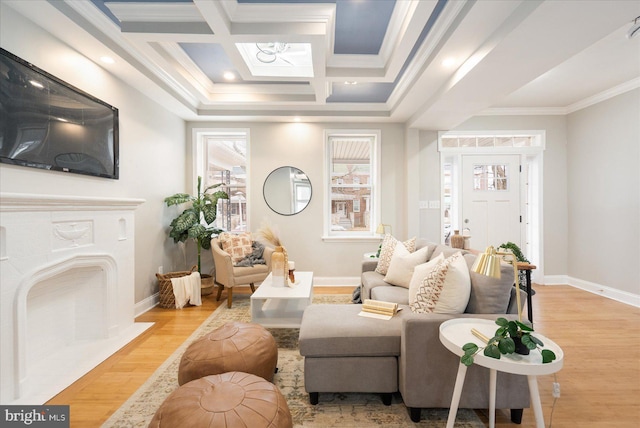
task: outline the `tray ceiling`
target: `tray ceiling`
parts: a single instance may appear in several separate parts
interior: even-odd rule
[[[291,120],[392,121],[423,129],[449,129],[472,115],[512,112],[516,111],[563,114],[604,94],[639,86],[640,73],[640,36],[630,40],[624,36],[633,19],[640,14],[640,1],[550,1],[345,0],[323,1],[301,0],[134,0],[61,0],[20,2],[5,1],[86,55],[111,54],[117,63],[104,67],[132,83],[134,79],[118,67],[123,62],[153,84],[140,88],[151,97],[170,97],[180,107],[175,110],[186,120]],[[69,21],[91,35],[92,41],[66,35]],[[47,5],[41,10],[23,3]],[[96,42],[103,46],[99,53]]]

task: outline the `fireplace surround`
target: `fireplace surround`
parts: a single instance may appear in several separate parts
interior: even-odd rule
[[[26,194],[0,193],[0,200],[0,367],[0,404],[42,404],[90,370],[148,328],[151,323],[134,323],[134,222],[134,211],[144,200]]]

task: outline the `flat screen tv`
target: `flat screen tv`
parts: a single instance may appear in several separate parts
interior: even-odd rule
[[[16,165],[117,179],[119,171],[118,109],[72,86],[5,50],[0,47],[0,162]]]

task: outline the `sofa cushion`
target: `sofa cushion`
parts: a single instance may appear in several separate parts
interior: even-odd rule
[[[501,278],[497,279],[482,275],[474,272],[470,272],[471,286],[471,290],[468,304],[465,312],[479,314],[500,314],[507,313],[509,303],[514,282],[513,267],[506,263],[501,263]],[[472,254],[467,254],[464,256],[469,270],[477,257]]]
[[[463,313],[468,303],[470,291],[470,285],[469,272],[463,256],[460,252],[458,252],[442,261],[438,261],[435,266],[422,281],[418,287],[414,302],[410,306],[412,311],[419,313],[439,313],[458,314]]]
[[[403,243],[397,243],[390,263],[384,281],[392,285],[408,288],[412,277],[415,266],[426,262],[427,258],[426,256],[429,249],[428,247],[424,247],[411,253],[406,248]]]
[[[370,294],[372,299],[401,304],[402,305],[408,305],[409,303],[408,299],[409,295],[406,288],[386,285],[388,286],[376,287],[372,289]]]
[[[389,234],[386,234],[381,245],[381,249],[377,267],[375,271],[382,275],[386,275],[388,270],[389,265],[398,241],[396,238]],[[411,253],[415,251],[416,239],[415,237],[403,242],[407,250]]]
[[[340,305],[328,304],[312,304],[305,309],[302,320],[299,336],[300,354],[306,357],[348,357],[371,356],[398,356],[400,352],[400,340],[402,324],[402,311],[388,321],[358,316],[363,305],[344,304]]]
[[[439,262],[445,260],[444,255],[440,254],[438,256],[434,257],[427,262],[417,266],[414,270],[410,283],[408,297],[408,304],[411,305],[415,303],[417,293],[419,288],[422,284],[423,280],[434,270]]]

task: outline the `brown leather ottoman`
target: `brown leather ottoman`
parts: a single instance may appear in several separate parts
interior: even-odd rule
[[[253,374],[271,382],[276,368],[278,354],[275,340],[269,331],[257,324],[238,322],[230,322],[195,341],[188,347],[181,359],[178,374],[178,383],[182,385],[193,380],[207,376],[236,371]]]
[[[289,428],[293,426],[290,412],[285,399],[276,386],[260,377],[250,374],[238,372],[231,372],[218,375],[207,376],[184,384],[167,397],[155,414],[149,425],[150,428],[201,427],[227,428],[244,427],[259,428]]]

